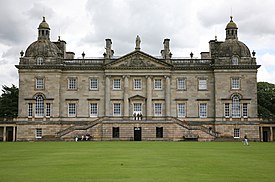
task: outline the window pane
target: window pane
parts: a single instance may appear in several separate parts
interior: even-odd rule
[[[224,113],[225,117],[230,117],[229,104],[230,103],[225,103],[224,108]]]
[[[154,88],[157,89],[162,89],[162,80],[160,79],[155,79],[154,82]]]
[[[236,128],[234,130],[234,138],[240,138],[240,129]]]
[[[185,88],[185,79],[178,79],[178,89],[180,90],[184,90]]]
[[[207,80],[205,79],[200,79],[199,82],[199,90],[207,90]]]
[[[205,103],[201,103],[199,106],[199,114],[200,118],[206,118],[207,116],[207,104]]]
[[[90,88],[91,90],[95,90],[98,89],[98,80],[96,79],[91,79],[90,82]]]
[[[141,79],[134,79],[134,89],[139,89],[137,90],[141,89]]]
[[[68,89],[74,89],[72,90],[76,89],[76,79],[72,78],[68,80]]]
[[[69,103],[68,106],[68,113],[69,117],[75,117],[76,115],[76,104],[74,103]]]
[[[234,89],[240,89],[240,79],[238,78],[232,78],[231,88]]]
[[[43,89],[44,87],[44,79],[42,78],[37,78],[36,81],[36,89]]]
[[[36,128],[36,138],[42,138],[42,128]]]
[[[31,117],[33,116],[33,104],[32,103],[28,103],[28,116]]]
[[[97,116],[98,112],[98,110],[97,103],[91,103],[90,106],[90,115],[93,116]]]
[[[51,104],[50,103],[46,103],[46,116],[50,117],[49,116],[51,115]]]
[[[238,118],[239,116],[240,118],[240,101],[238,96],[234,96],[232,99],[232,117]]]
[[[162,114],[162,104],[160,103],[155,103],[154,106],[154,115],[157,116],[161,116]]]
[[[179,105],[178,103],[178,117],[185,117],[186,116],[185,109],[185,104],[184,103],[180,103]]]
[[[114,103],[113,106],[113,114],[116,115],[121,115],[121,107],[120,103]]]
[[[45,116],[44,115],[44,100],[42,96],[40,95],[39,94],[36,98],[35,112],[36,116],[41,117]]]
[[[113,88],[116,89],[121,89],[121,84],[120,79],[114,79],[113,82]]]
[[[247,103],[244,103],[243,106],[243,117],[248,117],[248,107]]]

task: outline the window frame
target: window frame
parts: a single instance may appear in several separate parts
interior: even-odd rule
[[[186,103],[178,103],[177,106],[177,116],[180,117],[186,117]],[[183,107],[183,112],[180,112],[182,109],[180,106],[184,106]]]
[[[234,77],[232,78],[231,79],[231,89],[234,90],[239,90],[241,87],[240,82],[240,78],[238,77]]]
[[[225,118],[229,118],[230,116],[230,104],[229,103],[225,103],[224,106],[224,116]]]
[[[98,90],[98,79],[96,78],[90,78],[90,90]]]
[[[240,128],[234,128],[233,133],[233,138],[240,138]]]
[[[51,103],[46,103],[46,117],[50,117],[51,115]]]
[[[37,139],[41,139],[43,135],[43,131],[42,128],[36,128],[35,131],[35,138]]]
[[[42,95],[37,95],[35,99],[35,117],[38,118],[44,117],[45,112],[44,99]]]
[[[121,79],[113,79],[113,90],[121,90]]]
[[[207,103],[199,103],[199,117],[202,118],[207,118],[207,113],[208,115],[207,110]]]
[[[142,90],[142,80],[140,79],[134,79],[133,85],[134,83],[133,87],[134,85],[134,90]]]
[[[231,106],[232,114],[232,118],[241,118],[241,105],[239,96],[235,95],[232,97],[232,108]]]
[[[242,112],[242,114],[244,118],[248,118],[248,104],[247,103],[243,103]]]
[[[36,79],[35,85],[36,83],[35,88],[38,90],[43,90],[45,86],[44,87],[45,82],[44,84],[44,78],[38,77]]]
[[[162,79],[158,78],[156,79],[154,79],[154,90],[162,90]]]
[[[68,78],[68,82],[67,89],[70,90],[77,90],[77,78]]]
[[[121,103],[113,103],[113,116],[121,116]]]
[[[68,103],[67,105],[68,109],[67,113],[68,111],[67,115],[68,113],[68,117],[76,117],[77,115],[77,107],[76,103]]]
[[[186,79],[184,78],[178,78],[177,81],[177,90],[186,90]]]
[[[207,83],[208,85],[207,81],[208,82],[206,78],[199,78],[198,81],[198,90],[202,91],[207,90],[208,90],[208,86]]]
[[[33,117],[33,103],[28,103],[28,116],[29,118]]]
[[[162,103],[154,103],[154,116],[162,116]]]
[[[89,115],[90,113],[90,117],[97,117],[98,115],[98,103],[90,103],[89,105],[90,111]],[[96,107],[92,107],[92,105],[94,106]]]

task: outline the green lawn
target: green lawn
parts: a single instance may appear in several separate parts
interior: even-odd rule
[[[254,181],[258,182],[263,181],[275,181],[275,143],[255,143],[251,142],[249,146],[244,146],[239,142],[232,143],[230,142],[27,142],[3,143],[0,143],[0,181],[5,182],[68,182],[155,182],[212,181],[220,182],[225,181]]]

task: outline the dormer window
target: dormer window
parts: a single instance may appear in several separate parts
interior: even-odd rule
[[[238,57],[232,57],[232,64],[234,65],[238,65],[238,61],[239,61]]]
[[[38,57],[36,61],[37,61],[36,64],[38,65],[42,65],[43,63],[43,58],[42,57]]]

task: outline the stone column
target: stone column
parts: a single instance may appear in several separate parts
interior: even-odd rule
[[[13,142],[17,141],[16,140],[15,136],[16,138],[16,127],[14,125],[13,130]]]
[[[147,119],[151,117],[152,117],[152,77],[150,76],[145,77],[147,78],[147,89],[146,93],[147,99],[146,111]]]
[[[110,76],[106,76],[105,79],[105,116],[109,116],[110,114]]]
[[[170,76],[165,76],[165,82],[166,80],[165,87],[166,87],[165,90],[165,102],[166,116],[171,116],[171,89]]]
[[[4,126],[3,135],[3,142],[7,141],[6,140],[6,126]]]
[[[262,143],[263,139],[263,127],[261,125],[260,130],[260,140]]]
[[[129,82],[128,77],[130,76],[124,76],[124,117],[128,117],[129,115],[129,98],[128,100],[129,96]]]
[[[273,129],[271,125],[270,127],[270,140],[272,143],[273,139]]]

